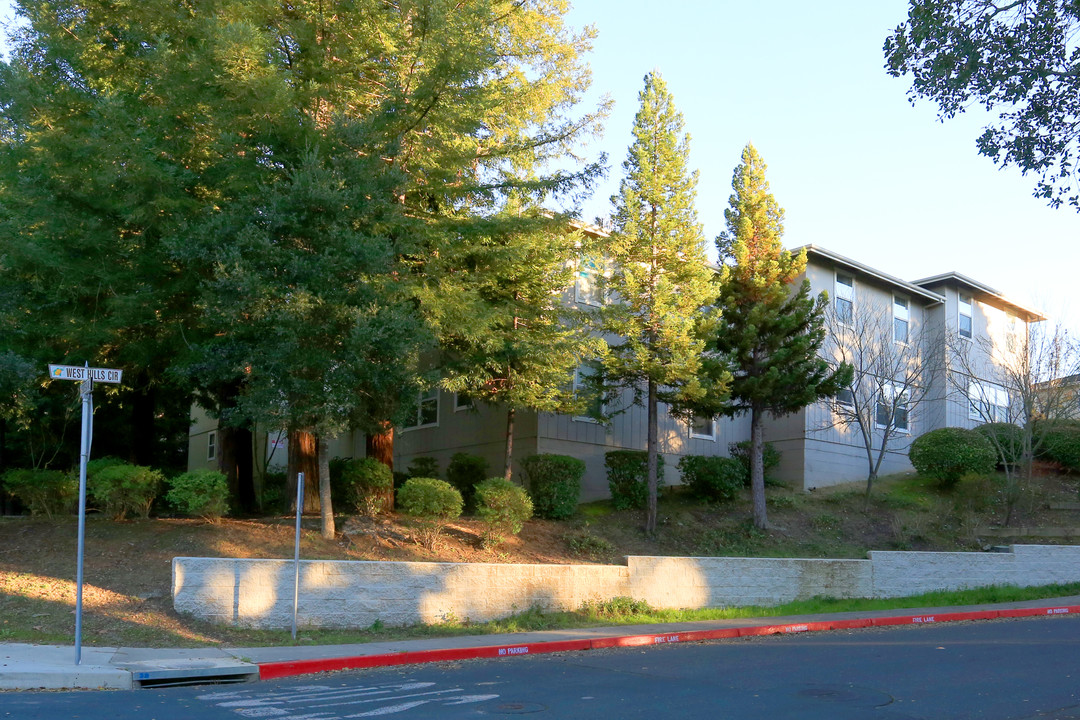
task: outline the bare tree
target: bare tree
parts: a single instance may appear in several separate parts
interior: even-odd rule
[[[944,333],[924,322],[896,321],[888,306],[867,301],[832,309],[828,316],[828,338],[824,346],[826,357],[832,362],[849,364],[853,369],[853,382],[833,399],[833,421],[828,427],[843,426],[857,433],[865,450],[868,467],[866,493],[870,494],[883,462],[898,436],[906,434],[920,415],[922,408],[938,387],[938,378],[944,370]]]
[[[992,334],[971,338],[956,335],[949,337],[949,386],[953,396],[967,407],[969,419],[979,423],[1007,423],[987,430],[985,434],[994,446],[1005,475],[1006,526],[1011,524],[1017,502],[1031,485],[1034,461],[1045,439],[1037,422],[1070,418],[1075,408],[1075,389],[1069,379],[1080,373],[1080,347],[1064,328],[1043,321],[1035,324],[1024,323],[1022,329],[1011,325],[1001,338]]]

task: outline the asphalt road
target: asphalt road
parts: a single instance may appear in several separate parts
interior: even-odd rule
[[[450,719],[526,715],[573,719],[672,718],[926,719],[958,718],[1080,720],[1080,617],[1066,617],[918,626],[780,636],[697,644],[680,644],[336,673],[245,685],[110,692],[0,694],[0,718],[107,720],[241,720],[249,717],[276,720],[335,720],[370,717]]]

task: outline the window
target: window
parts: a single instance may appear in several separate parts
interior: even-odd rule
[[[1006,325],[1006,347],[1009,352],[1016,352],[1018,344],[1018,321],[1017,317],[1011,314],[1007,314]]]
[[[894,296],[893,303],[894,329],[894,338],[897,343],[907,344],[909,336],[909,308],[908,299]]]
[[[854,400],[854,395],[852,389],[848,387],[840,388],[835,397],[835,401],[838,406],[842,406],[845,408],[854,408],[855,403]]]
[[[705,417],[693,416],[690,421],[690,434],[692,438],[707,439],[716,441],[716,423],[714,418],[710,417]]]
[[[454,412],[472,409],[474,406],[474,401],[468,394],[462,393],[455,393],[454,406]]]
[[[576,368],[573,379],[573,392],[576,397],[583,397],[586,401],[583,414],[573,417],[575,421],[598,422],[604,413],[604,405],[601,397],[589,384],[588,379],[595,371],[588,366]]]
[[[1005,387],[989,382],[970,381],[968,394],[969,402],[969,419],[984,422],[1010,422],[1009,415],[1010,401],[1008,392]]]
[[[849,325],[853,323],[854,285],[854,279],[850,276],[837,273],[835,279],[835,291],[834,304],[837,321],[842,324]]]
[[[904,432],[909,431],[909,422],[907,400],[907,392],[892,383],[885,383],[882,387],[878,400],[876,410],[876,425],[880,428],[891,428],[897,431]]]
[[[593,258],[587,256],[580,259],[575,285],[575,301],[580,304],[599,306],[603,304],[603,293],[600,286],[600,281],[602,274],[602,266]]]
[[[216,431],[210,431],[207,436],[207,460],[216,460]]]
[[[967,338],[972,338],[972,300],[970,296],[961,293],[959,296],[958,321],[959,331],[960,336]]]
[[[405,422],[404,428],[413,428],[438,425],[438,417],[439,393],[438,388],[433,388],[429,390],[420,392],[418,395],[417,405],[415,411],[415,415]]]

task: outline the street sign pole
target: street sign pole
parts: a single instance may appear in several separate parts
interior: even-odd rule
[[[82,367],[49,364],[49,375],[51,379],[79,381],[82,410],[80,459],[76,589],[75,632],[75,665],[81,665],[82,635],[82,607],[84,564],[86,502],[87,486],[87,468],[93,432],[92,423],[93,408],[92,403],[92,391],[94,381],[116,384],[120,384],[122,380],[122,370],[107,368],[90,368],[87,363]]]
[[[297,633],[298,596],[300,568],[300,550],[301,518],[303,510],[304,494],[304,473],[300,472],[297,477],[296,531],[295,536],[294,563],[294,597],[292,621],[292,639],[296,641]]]
[[[88,378],[81,381],[80,388],[82,403],[82,414],[79,485],[76,597],[75,624],[75,665],[81,664],[82,608],[85,535],[85,525],[87,481],[87,466],[92,435],[92,389],[93,381]]]

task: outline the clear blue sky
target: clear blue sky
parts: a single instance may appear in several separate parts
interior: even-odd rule
[[[607,93],[616,101],[604,135],[591,149],[608,152],[611,168],[607,182],[581,207],[584,219],[608,215],[610,195],[616,190],[644,75],[655,68],[663,74],[692,135],[690,166],[699,170],[698,212],[709,239],[723,230],[731,176],[745,142],[752,141],[767,162],[772,191],[786,211],[786,244],[817,244],[908,280],[954,269],[996,288],[1019,302],[1036,306],[1080,332],[1080,303],[1076,277],[1080,261],[1080,216],[1072,209],[1053,210],[1030,196],[1034,181],[1011,169],[1001,171],[975,151],[975,139],[987,118],[979,110],[941,124],[927,102],[912,107],[906,99],[907,81],[885,75],[881,48],[887,32],[906,17],[907,0],[834,0],[822,3],[788,0],[737,1],[574,0],[569,20],[574,25],[594,24],[600,34],[589,59],[594,71],[594,98]],[[10,0],[0,0],[0,19],[11,17]]]

